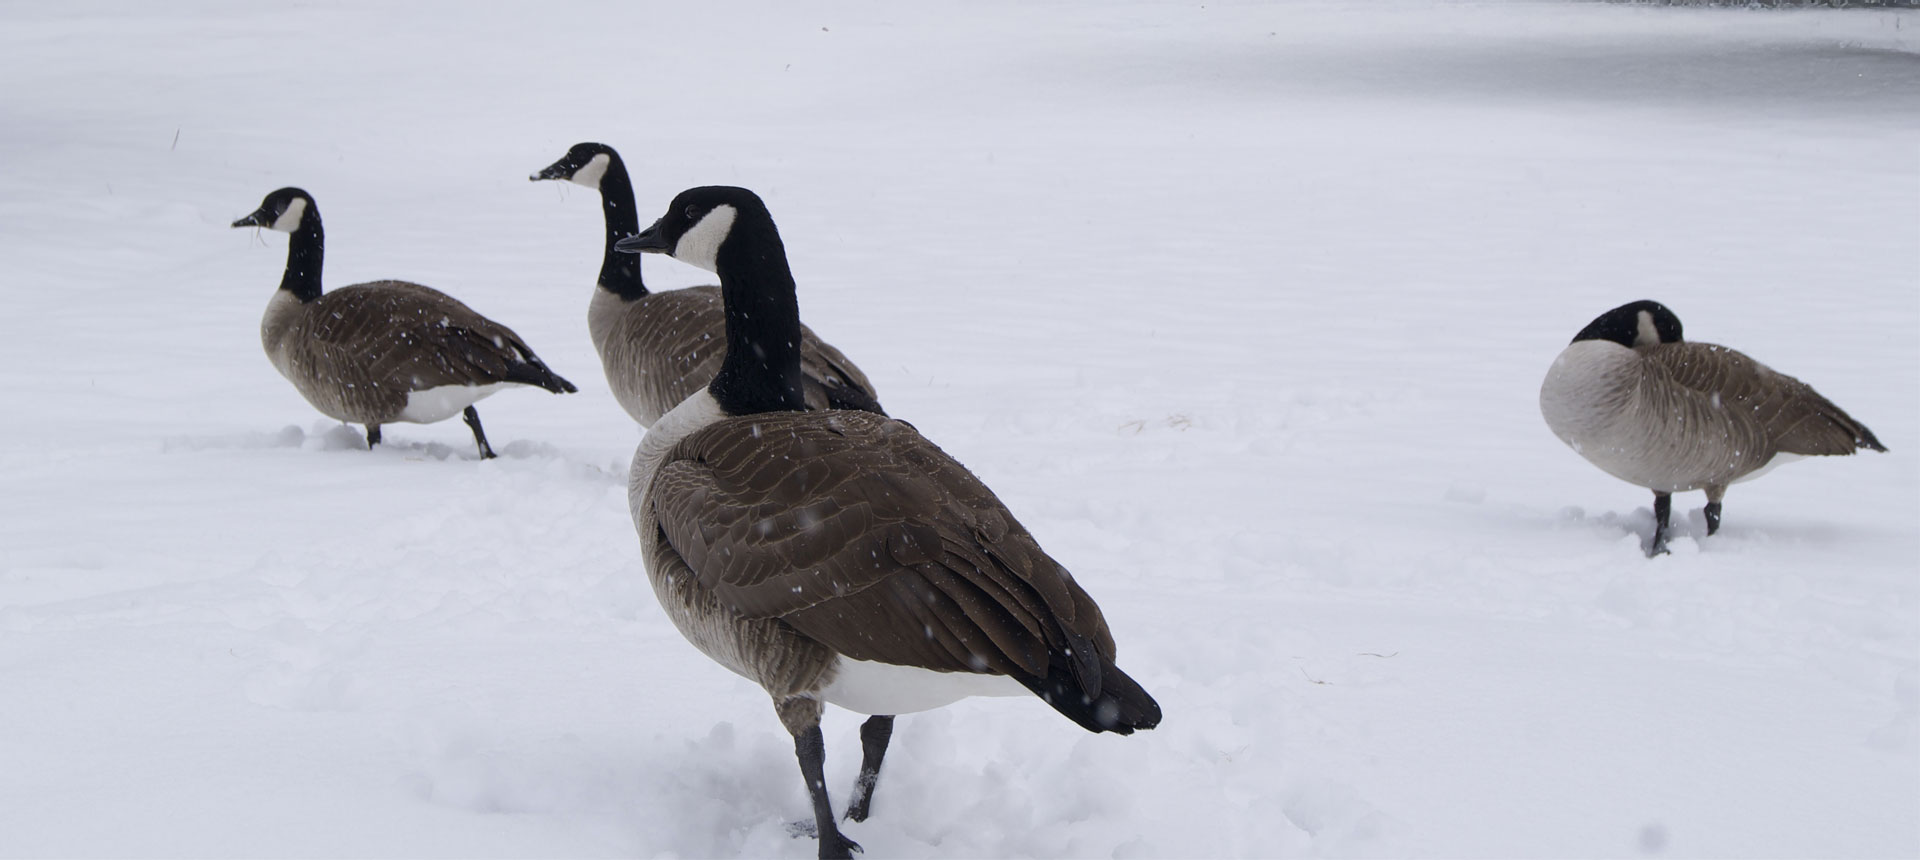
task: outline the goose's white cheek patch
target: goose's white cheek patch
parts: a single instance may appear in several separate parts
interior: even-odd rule
[[[680,238],[674,247],[672,255],[681,261],[708,271],[717,273],[717,251],[729,234],[738,211],[730,205],[722,205],[714,208]]]
[[[295,232],[299,227],[303,219],[307,206],[306,201],[301,198],[293,198],[287,207],[268,228],[272,230],[285,233]]]
[[[606,153],[601,153],[596,155],[585,165],[568,177],[568,181],[597,190],[611,161]]]
[[[1635,343],[1635,348],[1657,345],[1662,342],[1651,312],[1642,309],[1637,315],[1637,329]]]

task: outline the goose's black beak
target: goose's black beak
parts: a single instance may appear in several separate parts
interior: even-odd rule
[[[555,180],[563,180],[568,178],[572,172],[566,165],[564,158],[528,177],[530,181]]]
[[[233,222],[230,226],[234,228],[247,227],[264,227],[270,225],[273,219],[263,208]]]
[[[644,252],[661,253],[670,253],[673,247],[662,232],[660,220],[636,235],[621,239],[615,245],[615,250],[626,253],[640,253]]]

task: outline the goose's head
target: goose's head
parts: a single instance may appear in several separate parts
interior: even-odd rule
[[[529,181],[554,180],[563,180],[598,190],[610,165],[618,159],[618,154],[608,145],[592,142],[583,142],[575,145],[559,160],[529,177]]]
[[[748,189],[726,186],[706,186],[686,190],[676,196],[665,214],[638,235],[619,240],[616,250],[630,253],[649,252],[666,254],[691,265],[716,273],[723,247],[747,224],[772,228],[771,219],[762,200]]]
[[[1576,335],[1572,342],[1592,340],[1610,341],[1632,349],[1647,349],[1663,344],[1677,343],[1683,340],[1681,321],[1673,312],[1659,302],[1648,300],[1641,300],[1617,307],[1596,318]]]
[[[232,227],[260,227],[285,233],[294,233],[310,218],[317,220],[318,216],[312,197],[302,189],[294,187],[285,187],[272,192],[266,196],[258,209],[246,216],[233,222]]]

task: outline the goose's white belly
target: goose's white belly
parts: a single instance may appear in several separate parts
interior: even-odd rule
[[[1775,454],[1766,464],[1756,470],[1734,479],[1732,483],[1742,483],[1758,478],[1787,463],[1805,459],[1805,455],[1783,452]]]
[[[501,382],[475,386],[449,385],[409,392],[406,405],[395,420],[423,424],[439,422],[460,413],[467,407],[514,383]]]
[[[1024,685],[1004,675],[946,672],[840,657],[835,664],[831,682],[821,690],[820,697],[825,701],[858,713],[873,714],[903,714],[935,709],[972,696],[1024,696],[1032,694]]]

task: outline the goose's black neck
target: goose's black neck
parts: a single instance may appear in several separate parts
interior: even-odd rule
[[[603,264],[599,277],[599,285],[626,301],[633,301],[649,294],[641,276],[641,255],[616,251],[615,244],[620,239],[637,234],[641,228],[635,209],[633,189],[627,172],[617,154],[608,151],[609,162],[599,182],[606,225],[606,238]]]
[[[311,302],[321,296],[321,276],[324,247],[324,235],[319,214],[310,205],[299,226],[290,236],[288,258],[280,289],[290,291],[300,302]]]
[[[763,211],[756,217],[743,211],[716,255],[715,264],[721,283],[726,319],[727,353],[709,391],[729,415],[806,410],[802,387],[799,314],[794,282],[777,229]]]

